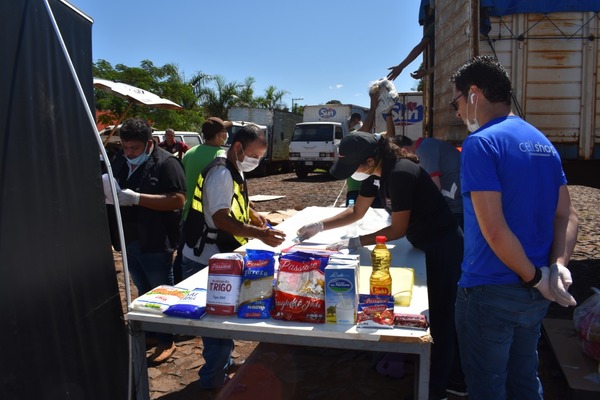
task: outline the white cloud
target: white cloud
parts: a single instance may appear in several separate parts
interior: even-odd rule
[[[333,86],[328,87],[331,89],[338,89],[338,90],[343,88],[345,86],[342,84],[337,84]]]

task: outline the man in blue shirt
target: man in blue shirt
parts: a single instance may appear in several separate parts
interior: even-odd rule
[[[470,398],[487,400],[513,398],[543,399],[543,392],[537,373],[537,345],[542,322],[551,300],[565,306],[577,304],[567,290],[572,281],[567,265],[576,242],[578,226],[578,217],[572,205],[560,158],[554,147],[541,132],[511,112],[511,84],[506,70],[496,59],[488,56],[478,56],[461,66],[450,80],[454,85],[451,105],[472,133],[463,143],[461,173],[464,210],[465,248],[455,314],[463,370],[465,374]]]

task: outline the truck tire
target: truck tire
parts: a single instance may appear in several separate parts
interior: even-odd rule
[[[302,179],[307,177],[308,173],[309,172],[307,168],[303,166],[296,166],[295,171],[296,174],[298,178]]]

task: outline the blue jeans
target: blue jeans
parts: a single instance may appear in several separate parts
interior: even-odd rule
[[[138,295],[142,295],[160,285],[173,285],[172,262],[172,252],[141,253],[139,241],[134,241],[126,246],[128,268],[132,279],[138,291]],[[173,341],[173,334],[156,333],[156,337],[161,345],[170,345]]]
[[[459,288],[457,292],[456,313],[456,324],[463,370],[465,374],[470,399],[500,400],[509,399],[543,399],[543,391],[538,375],[538,359],[537,348],[542,320],[546,314],[549,303],[537,289],[527,289],[518,284],[485,285],[468,288]]]
[[[232,339],[224,339],[218,338],[202,337],[203,343],[203,356],[205,360],[205,364],[200,369],[198,373],[200,380],[200,386],[207,389],[218,388],[224,384],[227,374],[227,370],[231,362],[231,354],[234,347],[234,343]],[[181,266],[183,279],[186,279],[208,266],[194,261],[182,255]]]

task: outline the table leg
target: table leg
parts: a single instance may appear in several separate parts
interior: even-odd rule
[[[418,361],[418,367],[415,372],[416,372],[415,387],[415,393],[417,393],[417,398],[420,400],[427,400],[429,396],[429,387],[430,353],[431,350],[430,345],[422,346],[421,352],[417,355]]]
[[[131,329],[130,334],[130,342],[132,358],[131,360],[132,364],[133,382],[134,385],[133,390],[136,400],[149,400],[149,387],[146,354],[146,343],[145,332],[141,330],[139,322],[134,321],[130,321],[130,325]]]

